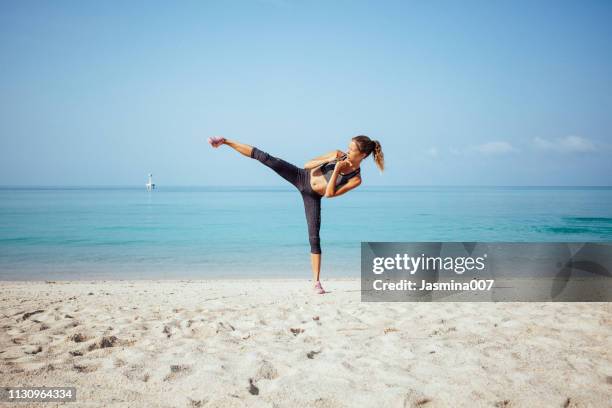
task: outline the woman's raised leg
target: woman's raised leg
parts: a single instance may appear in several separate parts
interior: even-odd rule
[[[291,163],[277,157],[273,156],[266,152],[261,150],[254,146],[251,152],[251,157],[259,161],[276,172],[278,174],[294,186],[301,191],[301,186],[303,183],[303,177],[300,177],[301,169]]]
[[[223,138],[219,138],[217,142],[211,142],[214,143],[213,147],[218,147],[225,144],[229,146],[238,152],[243,155],[259,161],[273,170],[279,175],[290,183],[294,185],[298,190],[302,190],[304,182],[303,177],[299,177],[302,170],[297,166],[277,157],[275,157],[253,146],[233,140]]]
[[[291,163],[277,157],[271,155],[264,151],[250,145],[223,138],[220,138],[214,147],[218,147],[223,144],[228,145],[243,155],[257,160],[270,168],[301,191],[303,182],[303,177],[300,176],[301,169]]]

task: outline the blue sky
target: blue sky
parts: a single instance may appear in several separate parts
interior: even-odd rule
[[[206,145],[208,135],[221,135],[247,143],[299,165],[326,151],[346,148],[351,135],[366,134],[382,143],[387,169],[380,175],[371,158],[361,166],[366,185],[612,185],[612,1],[452,1],[251,1],[141,2],[0,1],[0,185],[142,185],[151,171],[158,185],[283,185],[287,183],[266,167],[225,147],[215,150]]]

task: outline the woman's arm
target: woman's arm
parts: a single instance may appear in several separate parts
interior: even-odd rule
[[[347,165],[347,162],[350,166],[350,162],[347,160],[343,161],[339,161],[336,165],[332,174],[328,182],[325,193],[325,197],[329,198],[341,195],[347,192],[361,184],[361,176],[349,178],[348,182],[337,190],[335,189],[336,185],[336,180],[341,169]]]
[[[348,182],[335,191],[335,193],[333,197],[336,197],[345,193],[357,187],[361,184],[361,177],[357,176],[352,178],[348,181]]]
[[[342,185],[339,189],[335,190],[335,177],[332,175],[326,188],[325,197],[330,198],[339,196],[355,188],[361,184],[361,176],[351,177],[346,184]],[[333,179],[333,184],[331,183]]]
[[[325,159],[315,159],[311,160],[304,165],[304,168],[308,170],[309,170],[318,166],[331,160],[332,159],[327,158]]]
[[[307,162],[304,166],[305,169],[311,169],[316,167],[322,164],[337,158],[344,154],[344,153],[339,150],[336,150],[315,158]]]

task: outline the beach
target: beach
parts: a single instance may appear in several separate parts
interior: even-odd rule
[[[48,403],[44,406],[123,407],[357,407],[445,407],[468,406],[511,407],[606,407],[612,405],[612,304],[606,303],[361,302],[359,278],[335,278],[321,281],[328,294],[315,295],[309,279],[237,279],[145,280],[1,281],[0,370],[4,386],[75,386],[77,402]],[[42,405],[38,403],[19,403],[20,407]]]

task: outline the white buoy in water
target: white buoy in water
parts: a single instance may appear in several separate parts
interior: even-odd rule
[[[152,181],[152,174],[149,174],[148,177],[148,181],[146,185],[147,191],[151,191],[151,190],[155,189],[155,185]]]

